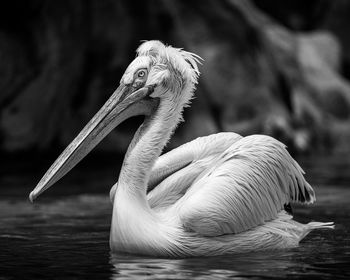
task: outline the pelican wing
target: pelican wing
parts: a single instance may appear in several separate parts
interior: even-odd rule
[[[156,162],[151,173],[148,188],[148,200],[151,207],[163,207],[171,205],[181,197],[187,190],[198,176],[202,172],[212,163],[212,160],[222,153],[235,142],[243,137],[239,135],[231,132],[226,132],[200,137],[177,148],[161,156]]]
[[[206,170],[199,175],[182,198],[178,200],[172,209],[178,216],[183,226],[189,231],[194,231],[204,236],[216,236],[225,234],[242,232],[276,218],[278,214],[289,201],[310,203],[315,200],[314,192],[310,185],[306,182],[303,176],[304,172],[289,154],[282,143],[269,136],[253,135],[239,140],[234,143],[221,154]]]

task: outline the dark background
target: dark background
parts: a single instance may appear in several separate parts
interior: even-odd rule
[[[0,12],[0,150],[3,158],[27,154],[46,155],[53,151],[60,151],[67,145],[104,103],[117,86],[125,69],[135,56],[135,51],[142,40],[158,39],[176,47],[182,47],[203,57],[200,82],[192,107],[185,110],[185,122],[179,128],[169,146],[171,148],[199,136],[222,131],[233,131],[243,134],[262,133],[272,135],[286,143],[292,153],[342,153],[349,148],[350,87],[348,79],[350,75],[350,40],[348,34],[350,23],[350,2],[345,0],[285,1],[269,0],[243,1],[235,0],[179,1],[99,0],[29,1],[12,0],[2,2]],[[134,118],[118,128],[97,147],[97,150],[123,154],[141,118]]]

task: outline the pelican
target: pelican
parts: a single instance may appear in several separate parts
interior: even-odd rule
[[[144,121],[135,134],[127,150],[117,183],[111,189],[110,196],[113,206],[110,234],[110,251],[154,256],[171,257],[211,256],[263,250],[272,250],[295,247],[313,229],[333,227],[333,223],[313,222],[302,224],[292,219],[292,214],[284,209],[292,202],[312,204],[315,200],[314,190],[304,179],[302,169],[290,155],[283,144],[272,137],[261,135],[241,136],[230,131],[198,138],[163,155],[161,153],[182,117],[183,110],[191,100],[200,74],[198,68],[201,58],[193,53],[166,45],[159,41],[146,41],[139,46],[136,57],[127,68],[116,91],[52,165],[29,196],[32,201],[66,174],[104,138],[114,128],[131,116],[145,115]]]

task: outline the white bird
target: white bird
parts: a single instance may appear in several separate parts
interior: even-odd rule
[[[158,41],[146,41],[137,49],[137,56],[129,66],[121,79],[119,87],[100,110],[53,164],[29,196],[31,201],[67,173],[114,128],[130,116],[145,114],[145,120],[136,133],[126,153],[118,181],[113,187],[110,194],[113,204],[113,211],[110,234],[110,245],[112,252],[125,252],[145,255],[175,257],[208,256],[295,247],[311,230],[319,228],[333,228],[333,223],[312,222],[307,224],[296,222],[283,208],[291,202],[310,203],[315,202],[315,196],[312,188],[304,179],[302,170],[289,154],[282,143],[269,136],[257,135],[243,137],[235,133],[227,132],[198,138],[161,156],[162,151],[182,117],[183,108],[188,105],[193,95],[199,74],[198,65],[200,57],[192,53],[165,45]]]

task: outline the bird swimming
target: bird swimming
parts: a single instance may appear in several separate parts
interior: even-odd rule
[[[312,229],[333,228],[333,223],[313,222],[302,224],[294,220],[291,214],[284,210],[291,202],[312,203],[316,200],[314,191],[304,178],[302,169],[290,155],[283,144],[272,137],[261,135],[241,136],[232,132],[225,132],[198,138],[162,155],[163,150],[182,117],[183,110],[192,99],[199,76],[198,64],[202,58],[192,53],[166,45],[159,41],[146,41],[139,46],[136,57],[127,68],[116,91],[51,166],[30,195],[32,201],[66,174],[83,158],[113,129],[131,116],[145,115],[144,121],[135,134],[127,150],[117,183],[112,188],[110,193],[113,209],[110,233],[110,243],[111,251],[155,256],[174,257],[211,256],[265,250],[271,250],[295,247]]]

